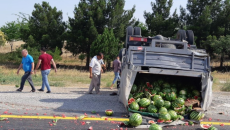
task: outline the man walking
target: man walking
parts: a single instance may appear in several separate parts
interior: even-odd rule
[[[41,53],[41,56],[40,54],[38,62],[36,66],[35,72],[36,74],[36,71],[39,67],[41,63],[41,67],[42,81],[42,88],[37,90],[40,91],[44,91],[45,85],[48,91],[47,92],[47,93],[51,93],[50,85],[49,84],[48,80],[48,76],[51,70],[51,65],[50,63],[52,62],[54,69],[55,67],[55,72],[57,72],[56,64],[55,63],[51,55],[50,55],[46,53],[46,49],[44,47],[40,49]]]
[[[100,94],[100,83],[101,71],[102,67],[101,66],[101,62],[100,62],[103,57],[103,54],[102,53],[98,53],[96,57],[93,57],[90,63],[89,67],[90,75],[91,80],[92,78],[91,83],[89,89],[89,94],[92,94],[93,89],[95,88],[96,94]]]
[[[113,60],[113,65],[115,77],[110,88],[111,89],[113,89],[113,87],[115,83],[119,78],[120,80],[120,75],[119,75],[121,67],[121,63],[119,59],[119,57],[118,55],[114,61]]]
[[[21,82],[19,90],[18,88],[17,91],[21,92],[23,90],[26,79],[28,81],[32,89],[31,92],[35,92],[35,87],[34,87],[31,75],[33,74],[34,70],[34,62],[33,57],[29,55],[27,50],[25,49],[23,49],[21,53],[22,53],[23,59],[22,57],[22,61],[17,71],[17,73],[18,75],[20,70],[22,67],[25,72],[21,79]]]

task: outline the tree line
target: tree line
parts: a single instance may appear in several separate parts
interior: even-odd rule
[[[79,54],[86,54],[86,66],[89,66],[90,57],[99,52],[103,52],[105,55],[105,62],[110,63],[124,45],[126,31],[126,27],[130,25],[141,27],[143,36],[152,36],[160,34],[166,37],[176,38],[176,32],[180,29],[193,30],[195,35],[195,43],[198,48],[204,48],[213,57],[220,55],[221,62],[220,66],[223,66],[224,59],[228,54],[230,57],[230,52],[228,46],[230,46],[229,36],[230,34],[230,0],[187,0],[187,4],[186,7],[180,7],[178,11],[176,8],[173,12],[170,12],[173,5],[173,0],[155,0],[151,3],[152,11],[142,13],[145,19],[145,23],[140,22],[134,15],[135,9],[136,11],[135,5],[130,10],[124,10],[125,0],[81,0],[73,9],[74,17],[69,17],[68,21],[63,21],[63,13],[55,7],[51,7],[48,2],[36,3],[31,15],[27,15],[22,13],[18,13],[19,19],[15,21],[6,23],[1,29],[1,30],[6,36],[7,41],[18,40],[23,40],[26,44],[22,47],[39,48],[42,46],[46,47],[54,51],[57,47],[60,51],[63,46],[75,56]]]

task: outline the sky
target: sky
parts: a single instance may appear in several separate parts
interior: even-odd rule
[[[4,25],[5,25],[6,22],[9,22],[17,20],[18,16],[14,15],[19,13],[20,12],[31,15],[31,14],[34,9],[34,4],[37,3],[43,3],[41,2],[45,0],[4,0],[0,0],[1,5],[0,8],[0,27]],[[135,18],[140,20],[141,22],[145,22],[145,20],[143,16],[144,12],[144,11],[151,12],[151,1],[154,1],[155,3],[155,0],[126,0],[125,8],[126,10],[131,9],[135,4],[136,8],[136,11],[134,15]],[[46,0],[52,7],[56,6],[58,10],[62,10],[63,14],[63,20],[66,21],[68,20],[68,17],[73,17],[73,12],[75,5],[78,5],[79,1],[80,0]],[[171,14],[177,8],[179,13],[179,9],[180,5],[184,7],[186,7],[186,4],[187,0],[174,0],[173,2],[173,6],[171,10]]]

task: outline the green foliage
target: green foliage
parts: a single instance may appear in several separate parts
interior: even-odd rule
[[[107,63],[111,62],[119,53],[120,47],[121,49],[121,44],[119,44],[119,41],[115,36],[113,32],[113,30],[110,30],[106,28],[105,29],[102,35],[98,35],[97,39],[95,40],[91,46],[91,50],[90,52],[91,56],[94,56],[100,52],[102,52],[104,55],[104,60],[108,62]]]
[[[0,29],[0,47],[5,45],[6,41],[6,37],[4,33],[4,31],[3,33]]]
[[[125,1],[123,0],[96,0],[98,1],[92,0],[81,0],[74,10],[74,18],[69,18],[69,30],[67,34],[67,44],[65,48],[69,51],[75,55],[82,53],[88,54],[87,55],[86,66],[88,66],[90,57],[91,47],[92,44],[96,39],[98,35],[103,33],[105,27],[107,27],[114,30],[114,34],[116,38],[120,39],[124,37],[125,37],[125,31],[126,27],[130,24],[132,18],[135,11],[135,7],[134,7],[130,10],[124,10]]]
[[[80,54],[78,58],[81,60],[81,64],[82,64],[84,59],[85,59],[86,55],[84,54]]]
[[[220,67],[223,67],[224,57],[226,55],[230,53],[230,49],[229,51],[230,45],[230,35],[228,35],[225,37],[223,36],[221,37],[217,40],[214,39],[211,45],[211,46],[214,50],[215,53],[220,55],[221,56],[220,61]]]
[[[53,57],[54,61],[58,61],[62,60],[61,55],[60,57],[61,52],[57,46],[54,51],[50,50],[46,52],[51,55]]]
[[[149,31],[147,25],[143,23],[138,20],[134,23],[134,27],[140,27],[141,29],[141,34],[143,37],[147,37],[150,36]]]
[[[178,27],[179,19],[178,14],[177,16],[176,9],[172,15],[171,17],[170,14],[170,10],[172,6],[173,0],[160,0],[162,1],[151,2],[152,9],[152,13],[148,12],[144,12],[144,16],[146,20],[146,24],[147,24],[149,30],[151,30],[151,34],[153,35],[157,35],[160,34],[167,37],[173,37],[176,32],[175,28]]]
[[[3,31],[7,37],[6,36],[7,40],[7,41],[18,40],[20,39],[20,30],[19,32],[20,28],[20,24],[15,22],[15,21],[11,22],[7,22],[6,25],[5,24],[2,28],[1,26],[2,33]]]
[[[60,51],[63,46],[64,40],[64,33],[66,29],[66,26],[64,21],[63,20],[62,11],[58,11],[56,7],[52,7],[46,2],[42,2],[42,4],[35,4],[34,7],[35,8],[32,13],[28,21],[28,26],[27,28],[25,23],[24,25],[25,25],[23,29],[21,29],[21,32],[23,32],[23,39],[28,45],[26,46],[29,46],[33,48],[36,47],[41,46],[46,47],[51,49],[55,49],[57,46]]]
[[[222,86],[221,91],[225,91],[230,92],[230,83],[225,83],[223,87]]]

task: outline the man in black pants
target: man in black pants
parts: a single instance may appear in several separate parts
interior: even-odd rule
[[[18,89],[16,90],[20,92],[23,90],[26,79],[28,81],[32,89],[31,92],[35,92],[35,88],[33,84],[31,75],[34,73],[34,62],[33,57],[29,55],[27,50],[25,49],[23,50],[22,51],[22,57],[23,55],[22,61],[18,69],[17,74],[19,74],[20,69],[23,68],[23,69],[25,72],[26,73],[22,76],[21,81],[20,88]]]

